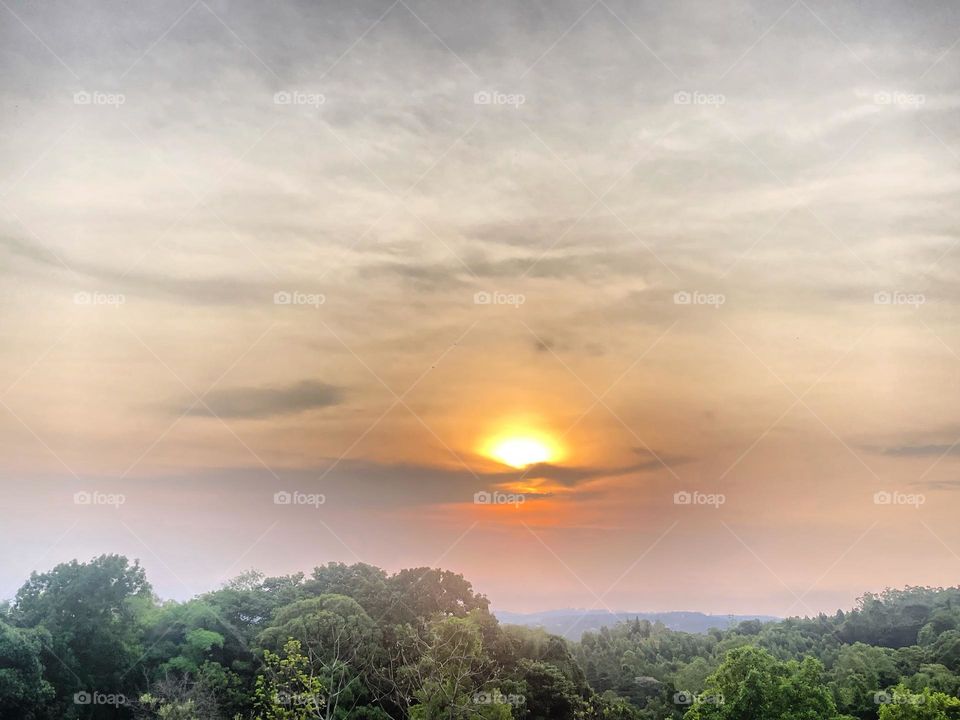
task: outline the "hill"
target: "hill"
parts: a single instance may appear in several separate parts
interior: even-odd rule
[[[560,635],[571,641],[579,641],[584,632],[596,631],[603,627],[611,627],[620,622],[638,619],[662,624],[670,630],[693,633],[704,633],[712,629],[726,630],[746,621],[774,622],[781,618],[761,615],[714,615],[697,612],[680,611],[666,612],[612,612],[605,610],[560,609],[531,613],[516,613],[505,611],[494,611],[495,616],[501,623],[531,627],[540,627],[553,634]]]

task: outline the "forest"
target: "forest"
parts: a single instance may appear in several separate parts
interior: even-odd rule
[[[175,720],[442,720],[938,720],[960,718],[960,588],[910,587],[863,595],[851,611],[771,622],[747,621],[727,629],[698,634],[673,631],[658,623],[635,619],[587,633],[576,643],[538,629],[498,623],[486,598],[458,573],[432,568],[411,568],[392,574],[370,565],[329,563],[306,573],[271,578],[250,570],[215,590],[185,602],[159,600],[139,563],[118,555],[104,555],[85,562],[72,561],[32,575],[11,600],[0,606],[0,719],[33,720],[104,718]]]

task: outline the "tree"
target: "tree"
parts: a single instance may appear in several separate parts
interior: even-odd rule
[[[225,620],[223,614],[207,597],[182,603],[168,603],[150,613],[144,644],[147,648],[142,662],[147,680],[153,683],[163,682],[173,676],[188,676],[204,684],[214,695],[219,705],[230,715],[245,711],[249,705],[249,688],[254,681],[256,662],[252,651],[238,629]]]
[[[928,688],[921,693],[912,693],[903,685],[898,685],[882,695],[882,702],[879,712],[879,720],[957,720],[960,716],[960,699],[938,692],[933,691]]]
[[[135,696],[134,675],[131,671],[142,654],[143,617],[153,602],[152,590],[137,560],[131,565],[126,558],[118,555],[102,555],[87,563],[70,562],[58,565],[46,574],[33,573],[16,595],[9,617],[20,627],[41,628],[49,633],[50,643],[44,643],[42,656],[48,679],[54,687],[63,718],[77,711],[72,702],[73,694],[82,691]]]
[[[486,718],[490,720],[504,720],[511,717],[509,702],[501,702],[502,694],[498,687],[490,686],[495,677],[493,664],[483,645],[482,618],[479,610],[465,617],[437,617],[428,625],[425,637],[420,635],[410,625],[406,626],[406,635],[400,643],[401,654],[396,679],[401,696],[407,699],[409,717],[413,720],[461,720],[473,718]]]
[[[328,594],[344,595],[354,599],[374,619],[382,618],[390,609],[391,599],[387,584],[387,574],[379,568],[363,563],[358,563],[351,565],[331,562],[323,566],[315,567],[311,577],[304,584],[305,592],[313,596]]]
[[[328,705],[326,694],[327,689],[322,679],[315,675],[309,658],[302,652],[299,640],[291,639],[285,643],[281,655],[268,650],[264,652],[265,673],[257,677],[255,693],[255,705],[263,720],[312,720],[325,717]]]
[[[327,703],[323,717],[332,718],[348,713],[369,702],[369,683],[364,681],[372,666],[378,646],[379,634],[373,621],[356,601],[342,595],[328,594],[295,602],[279,610],[270,626],[261,634],[260,643],[264,648],[276,650],[285,646],[290,639],[296,640],[303,649],[313,675],[322,679],[327,692]]]
[[[874,647],[859,642],[840,648],[832,669],[830,686],[838,706],[844,712],[863,718],[873,718],[877,710],[874,698],[877,690],[896,683],[899,676],[894,658],[894,653],[886,648]]]
[[[729,652],[717,671],[708,679],[703,693],[699,695],[685,716],[685,720],[754,720],[760,718],[767,720],[836,720],[840,718],[830,693],[822,683],[823,666],[813,658],[782,663],[765,650],[754,647],[742,647]]]
[[[195,681],[188,676],[169,676],[151,684],[150,692],[141,695],[136,710],[137,717],[147,720],[220,720],[221,716],[214,693],[206,683]]]
[[[41,631],[21,630],[0,621],[0,718],[19,718],[23,720],[33,720],[40,717],[44,707],[54,696],[53,687],[43,678],[44,668],[41,659]]]
[[[462,575],[444,570],[422,567],[402,570],[388,579],[388,589],[391,595],[391,608],[387,617],[389,622],[399,624],[407,622],[414,623],[419,619],[430,618],[439,613],[446,616],[463,617],[475,610],[488,611],[489,601],[482,595],[474,593],[471,585]]]
[[[518,669],[518,676],[522,679],[524,688],[524,704],[528,720],[552,720],[556,718],[574,719],[587,717],[589,709],[587,701],[581,694],[576,684],[554,665],[540,661],[521,660]]]

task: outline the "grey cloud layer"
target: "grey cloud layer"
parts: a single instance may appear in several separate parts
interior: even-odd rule
[[[194,405],[189,414],[200,416],[218,416],[224,418],[266,418],[281,415],[295,414],[308,410],[335,406],[344,402],[345,394],[342,388],[321,382],[309,380],[305,380],[289,386],[280,388],[260,387],[251,387],[216,389],[204,396],[201,403]]]

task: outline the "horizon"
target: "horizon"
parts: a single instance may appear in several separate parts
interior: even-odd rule
[[[676,607],[665,609],[612,609],[604,607],[543,607],[530,610],[519,610],[498,607],[488,598],[491,612],[523,616],[545,615],[560,613],[580,614],[623,615],[693,614],[719,618],[726,617],[754,617],[778,621],[794,618],[809,619],[822,615],[832,616],[839,612],[846,613],[855,609],[860,598],[867,595],[879,595],[888,590],[903,591],[916,586],[888,587],[864,590],[848,607],[838,607],[832,610],[821,610],[813,614],[796,613],[787,617],[757,612],[734,612]],[[162,602],[186,603],[209,593],[224,589],[232,581],[250,573],[257,573],[267,578],[301,574],[308,580],[313,569],[324,566],[316,565],[310,569],[296,570],[284,575],[274,575],[259,568],[247,568],[218,584],[205,589],[200,589],[193,595],[165,596],[154,590],[154,595]],[[146,571],[148,582],[150,578],[149,564],[136,557],[130,557],[129,560],[138,564]],[[425,566],[390,569],[372,565],[391,576],[403,570]],[[469,577],[463,576],[478,595],[486,597],[483,589],[472,583]],[[952,586],[920,586],[933,590],[960,589],[960,585]],[[94,558],[73,558],[62,562],[86,563]],[[41,574],[54,570],[52,566],[38,568],[31,572]],[[12,592],[9,596],[0,596],[0,602],[15,600]],[[438,566],[430,569],[457,571]],[[356,564],[372,564],[357,560]],[[346,561],[347,568],[355,563]],[[334,563],[341,561],[327,561]]]
[[[248,0],[181,0],[144,6],[111,0],[82,7],[0,1],[0,161],[0,597],[11,597],[31,572],[109,552],[140,558],[159,596],[185,600],[253,566],[281,576],[323,560],[389,568],[442,567],[461,574],[495,606],[529,613],[556,606],[678,608],[696,601],[707,614],[810,616],[853,607],[856,597],[890,587],[954,587],[960,566],[960,417],[956,408],[960,360],[960,72],[960,6],[794,0],[639,4],[620,0],[480,3],[397,0],[266,5]]]

